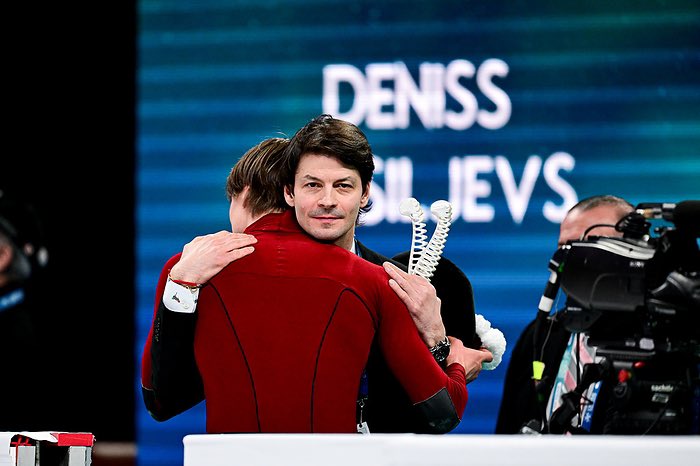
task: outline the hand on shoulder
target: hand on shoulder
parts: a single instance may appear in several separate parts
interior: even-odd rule
[[[171,276],[175,279],[193,283],[204,284],[230,263],[248,255],[254,251],[253,245],[258,241],[254,236],[242,233],[233,233],[226,231],[221,231],[212,234],[196,237],[184,246],[180,260],[171,270]]]

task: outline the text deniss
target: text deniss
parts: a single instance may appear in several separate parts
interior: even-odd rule
[[[511,101],[507,93],[494,83],[494,78],[505,78],[509,71],[508,65],[500,59],[491,58],[484,61],[478,68],[468,60],[460,59],[454,60],[446,65],[426,62],[420,64],[416,83],[404,62],[368,64],[363,71],[350,64],[331,64],[323,67],[323,112],[358,125],[364,123],[369,129],[378,130],[404,129],[409,127],[412,108],[424,128],[448,128],[456,130],[465,130],[476,124],[487,129],[496,130],[506,125],[511,117]],[[464,84],[472,80],[490,108],[480,108],[478,99]],[[344,98],[341,106],[341,84],[350,85],[351,97]]]

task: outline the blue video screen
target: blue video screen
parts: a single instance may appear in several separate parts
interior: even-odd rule
[[[560,221],[576,201],[596,194],[616,194],[632,203],[700,200],[700,4],[693,0],[592,2],[342,1],[305,1],[141,0],[138,5],[136,255],[137,264],[136,409],[139,465],[176,464],[182,460],[182,436],[204,432],[204,404],[161,424],[153,421],[140,401],[140,356],[152,320],[156,280],[164,262],[195,236],[230,228],[224,181],[234,163],[249,148],[267,137],[291,135],[313,117],[324,112],[355,123],[366,133],[377,159],[371,193],[374,206],[357,230],[358,240],[388,257],[411,248],[411,223],[397,208],[402,199],[414,197],[427,207],[437,200],[448,200],[453,208],[453,220],[443,255],[457,264],[471,280],[477,311],[504,333],[508,343],[502,364],[469,385],[469,404],[455,434],[493,433],[510,352],[524,326],[533,319],[548,276],[547,264],[557,246]],[[428,233],[436,226],[430,219]]]

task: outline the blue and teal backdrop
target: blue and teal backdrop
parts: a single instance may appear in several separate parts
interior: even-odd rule
[[[465,418],[454,434],[493,433],[509,354],[522,328],[533,318],[548,275],[547,264],[557,244],[558,225],[567,209],[579,199],[595,194],[614,193],[635,203],[700,199],[700,4],[694,0],[583,2],[378,1],[296,0],[286,1],[142,0],[138,6],[137,284],[137,330],[135,356],[138,365],[153,313],[154,289],[162,264],[194,236],[229,228],[224,183],[230,168],[247,149],[266,137],[292,134],[314,116],[324,112],[352,121],[365,131],[376,155],[377,169],[372,188],[374,208],[356,234],[365,244],[389,256],[410,248],[411,227],[397,210],[401,199],[412,196],[427,206],[440,198],[451,201],[455,214],[444,254],[460,266],[473,283],[477,311],[505,333],[509,345],[501,366],[472,383]],[[174,464],[182,459],[182,435],[204,432],[204,404],[163,424],[154,422],[142,406],[137,368],[135,376],[139,464]]]

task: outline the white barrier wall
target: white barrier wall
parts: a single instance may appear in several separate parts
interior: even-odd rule
[[[490,466],[501,465],[534,466],[596,466],[600,465],[669,466],[700,466],[700,437],[694,436],[645,437],[609,436],[526,436],[458,435],[437,436],[404,434],[343,435],[327,434],[224,434],[218,435],[189,435],[184,437],[184,466],[401,466],[456,465]]]

